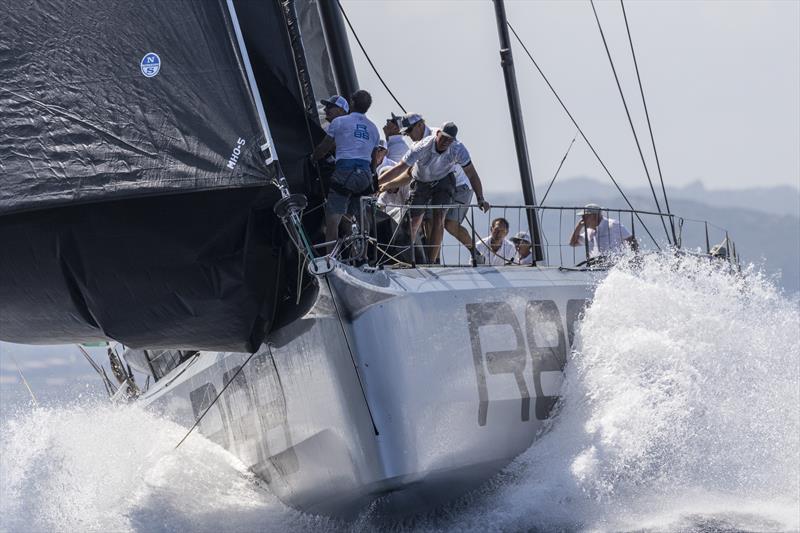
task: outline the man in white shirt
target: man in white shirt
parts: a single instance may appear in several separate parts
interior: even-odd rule
[[[344,214],[356,215],[358,211],[358,200],[360,195],[371,189],[374,156],[380,140],[379,129],[365,115],[372,102],[371,95],[366,91],[360,90],[353,93],[351,105],[352,110],[350,114],[337,117],[333,119],[327,131],[327,135],[316,148],[312,157],[316,161],[324,157],[335,145],[336,153],[336,166],[330,181],[330,188],[326,202],[326,241],[330,242],[338,238],[339,225]]]
[[[414,182],[410,203],[413,207],[411,223],[411,234],[416,235],[422,222],[425,210],[419,208],[430,204],[438,205],[451,203],[455,187],[455,176],[452,168],[457,165],[462,168],[471,182],[480,184],[480,179],[465,146],[456,140],[458,129],[454,123],[448,122],[434,135],[426,137],[415,144],[397,165],[378,180],[381,187],[393,188],[402,184],[407,178],[403,177],[410,168],[410,175]],[[445,212],[437,211],[432,216],[431,234],[428,243],[429,248],[428,261],[433,264],[437,261],[443,236]],[[480,195],[479,204],[484,211],[488,211],[489,205]]]
[[[514,261],[516,250],[514,245],[506,239],[509,231],[509,223],[505,218],[499,217],[491,221],[491,232],[489,236],[480,239],[476,246],[476,252],[480,253],[485,259],[485,264],[500,266],[510,264]]]
[[[620,221],[603,216],[601,207],[596,204],[587,204],[583,210],[577,214],[582,218],[577,224],[570,238],[569,244],[574,247],[583,246],[588,242],[589,257],[593,258],[623,252],[626,245],[635,251],[639,248],[636,240]]]
[[[525,265],[532,265],[533,254],[531,253],[532,243],[528,231],[520,231],[513,237],[510,240],[514,245],[516,249],[516,253],[514,259],[514,264]]]
[[[409,148],[405,141],[401,132],[403,117],[397,116],[392,113],[390,118],[386,119],[386,123],[383,128],[387,149],[387,158],[398,162],[405,154]]]

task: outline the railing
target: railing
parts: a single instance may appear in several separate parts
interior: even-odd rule
[[[517,206],[507,205],[493,206],[485,213],[476,205],[447,204],[427,207],[426,212],[456,208],[467,208],[467,213],[461,224],[469,237],[466,243],[460,242],[445,229],[437,266],[478,266],[485,264],[475,252],[482,241],[488,244],[492,220],[503,218],[509,222],[508,240],[521,230],[530,233],[528,226],[528,212],[538,218],[542,239],[541,245],[544,261],[532,264],[576,268],[602,268],[608,265],[607,255],[601,255],[589,245],[588,231],[583,230],[583,244],[571,247],[569,240],[584,207],[550,206]],[[353,234],[337,241],[333,254],[343,262],[368,265],[377,268],[388,266],[411,267],[428,264],[432,247],[426,243],[424,223],[411,244],[410,209],[416,209],[406,205],[379,205],[374,197],[363,197],[359,214],[353,222]],[[601,212],[603,217],[620,221],[634,238],[640,251],[649,252],[669,249],[679,253],[702,255],[727,261],[733,266],[738,266],[739,260],[735,244],[727,230],[702,220],[683,218],[675,215],[639,210],[603,208]],[[495,264],[520,265],[515,258],[504,257],[502,262],[495,257],[484,258]],[[656,230],[674,227],[677,242],[672,242],[672,234],[657,234]],[[321,243],[314,248],[323,249],[333,243]]]

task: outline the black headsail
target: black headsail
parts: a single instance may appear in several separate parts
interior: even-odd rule
[[[225,0],[109,0],[79,3],[44,0],[22,0],[0,18],[0,218],[0,340],[29,343],[66,343],[113,339],[134,347],[254,350],[269,329],[295,281],[291,247],[271,208],[281,194],[269,184],[283,169],[292,191],[309,193],[312,207],[319,202],[319,181],[311,175],[303,159],[322,132],[305,110],[282,6],[277,2],[229,2]],[[250,58],[266,116],[261,119],[245,66],[247,59],[236,33],[233,5],[238,9],[244,41],[257,50]]]

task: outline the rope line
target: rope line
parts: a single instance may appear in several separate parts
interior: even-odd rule
[[[580,134],[582,138],[589,148],[626,203],[632,211],[636,211],[632,204],[606,165],[600,157],[598,153],[578,124],[576,120],[566,106],[563,101],[533,57],[530,52],[509,21],[506,23],[527,55],[553,94]],[[637,218],[658,250],[662,250],[660,246],[649,230],[639,214],[635,213]]]
[[[653,151],[654,154],[667,214],[671,214],[671,210],[669,204],[661,167],[655,141],[648,109],[635,53],[625,8],[623,0],[620,1],[631,51],[642,101],[647,123]],[[673,240],[673,243],[677,242],[675,225],[672,217],[669,217]]]
[[[405,114],[407,113],[406,109],[402,105],[383,79],[370,57],[356,32],[352,24],[339,0],[336,0],[339,8],[343,15],[345,20],[361,50],[373,71],[383,86],[395,102]]]
[[[590,3],[611,68],[624,108],[636,145],[655,203],[658,212],[662,214],[662,211],[649,171],[637,133],[633,123],[629,108],[614,64],[606,38],[595,7],[594,0],[590,0]],[[663,217],[660,217],[667,239],[671,244],[670,235]]]
[[[545,193],[542,199],[539,203],[540,206],[543,205],[555,181],[559,174],[561,169],[573,146],[578,136],[577,130],[565,153],[552,179],[549,184]]]

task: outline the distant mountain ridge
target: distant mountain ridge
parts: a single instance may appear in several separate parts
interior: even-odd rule
[[[762,265],[767,275],[780,275],[780,285],[790,294],[800,292],[800,191],[789,186],[757,188],[737,190],[708,190],[700,183],[694,183],[685,187],[668,189],[671,210],[675,215],[689,219],[705,220],[729,231],[737,246],[737,251],[744,262]],[[611,209],[627,209],[626,203],[611,183],[584,177],[556,181],[544,204],[548,206],[582,206],[588,203],[596,203]],[[624,188],[622,188],[636,209],[656,211],[649,188]],[[702,225],[687,222],[684,228],[684,243],[695,245],[703,242]],[[496,205],[521,203],[521,195],[510,193],[487,194],[487,199]],[[651,222],[647,225],[656,238],[663,238],[664,230],[659,224]],[[712,246],[724,238],[724,232],[715,228],[710,237]],[[562,229],[561,241],[565,242],[572,227]],[[545,192],[540,184],[536,197],[541,198]],[[552,241],[555,237],[548,228],[548,238]],[[642,238],[642,228],[638,228],[637,233]]]
[[[775,215],[789,215],[800,218],[800,189],[790,186],[753,187],[742,189],[708,189],[698,180],[681,187],[667,187],[667,192],[670,203],[678,199],[690,200],[716,207],[733,207],[749,209]],[[608,196],[610,191],[615,191],[613,184],[609,180],[603,181],[588,177],[582,176],[555,181],[546,203],[555,196],[573,195],[571,191],[581,191],[590,195],[594,194]],[[651,190],[647,187],[622,187],[625,194],[645,198],[649,207],[654,207]],[[663,206],[660,183],[654,182],[659,199]],[[541,196],[546,191],[537,189],[537,194]]]

